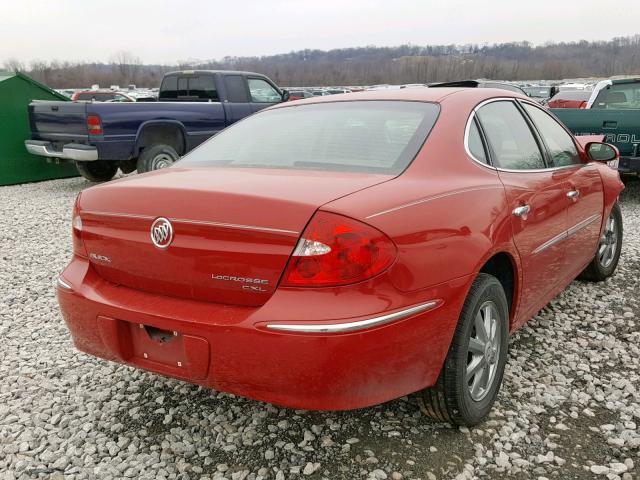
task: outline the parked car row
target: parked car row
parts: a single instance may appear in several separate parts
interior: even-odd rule
[[[126,92],[113,89],[94,89],[74,92],[73,102],[33,102],[30,106],[32,138],[25,143],[31,153],[66,161],[74,161],[83,176],[92,181],[110,180],[119,168],[126,173],[136,170],[140,173],[166,167],[211,136],[237,121],[263,108],[277,103],[353,92],[356,87],[293,87],[287,91],[280,88],[268,78],[257,73],[225,71],[179,71],[166,74],[157,92],[150,92],[148,97],[133,85]],[[639,94],[634,90],[637,80],[602,81],[594,88],[588,84],[544,85],[526,85],[521,87],[514,83],[483,80],[465,80],[426,84],[376,85],[363,88],[369,91],[456,87],[496,88],[525,95],[550,108],[576,133],[602,134],[620,149],[623,154],[620,167],[622,172],[640,172],[640,121],[632,114],[614,114],[608,110],[638,110]],[[607,114],[582,114],[560,111],[564,109],[607,109]],[[152,100],[148,105],[133,105],[134,100]],[[603,115],[611,120],[598,121]],[[122,102],[128,105],[109,105]],[[152,96],[157,93],[158,103]]]

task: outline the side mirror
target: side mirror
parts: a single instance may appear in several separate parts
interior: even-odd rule
[[[290,96],[290,94],[288,90],[282,90],[282,102],[286,102],[289,100]]]
[[[591,160],[599,162],[607,162],[612,161],[618,159],[619,155],[618,149],[614,146],[606,143],[598,142],[591,142],[587,144],[585,149],[588,156]]]

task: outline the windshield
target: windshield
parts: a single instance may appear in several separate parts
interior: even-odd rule
[[[608,86],[599,92],[595,101],[591,108],[596,109],[640,109],[640,82],[628,83],[616,84]]]
[[[327,170],[393,174],[401,173],[414,158],[437,119],[439,106],[431,103],[392,101],[353,101],[302,105],[276,109],[258,113],[223,131],[186,156],[177,165],[181,167],[193,167],[212,166]]]

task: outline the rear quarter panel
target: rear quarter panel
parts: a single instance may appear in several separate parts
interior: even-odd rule
[[[460,101],[444,102],[438,121],[422,149],[408,169],[397,178],[330,203],[322,208],[364,221],[389,235],[398,246],[398,258],[389,271],[389,275],[396,288],[403,292],[416,292],[454,279],[477,274],[486,261],[498,252],[507,252],[516,268],[516,284],[518,284],[519,259],[512,240],[512,229],[504,188],[495,170],[478,164],[468,156],[464,147],[464,132],[467,118],[475,102],[467,96],[466,104]]]

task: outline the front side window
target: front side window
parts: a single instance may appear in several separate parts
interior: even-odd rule
[[[546,145],[554,167],[568,166],[582,163],[577,149],[571,137],[550,115],[538,108],[532,105],[524,103],[524,108],[536,126]]]
[[[213,167],[274,168],[296,170],[312,170],[399,174],[408,166],[420,149],[438,116],[439,106],[431,103],[390,101],[353,101],[292,106],[258,113],[224,130],[184,157],[178,164],[182,167]]]
[[[282,101],[282,95],[274,87],[264,80],[260,79],[248,78],[248,84],[252,102],[263,103],[276,103]]]
[[[541,151],[525,119],[513,102],[509,101],[497,101],[482,106],[476,114],[481,124],[490,147],[497,167],[515,170],[527,170],[544,169],[545,165]]]

